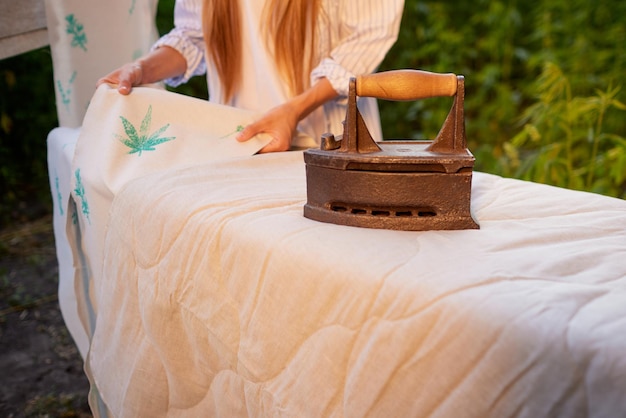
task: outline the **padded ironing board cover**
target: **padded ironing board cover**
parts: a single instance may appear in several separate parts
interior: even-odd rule
[[[481,230],[409,232],[365,229],[315,222],[302,216],[306,195],[305,169],[301,153],[294,152],[243,158],[166,171],[136,179],[125,186],[114,200],[104,250],[103,281],[97,285],[99,310],[89,361],[95,384],[115,416],[342,417],[616,417],[626,412],[626,261],[626,201],[474,172],[472,206]]]
[[[615,417],[626,411],[626,302],[626,201],[474,172],[472,206],[481,230],[411,232],[362,229],[316,222],[301,216],[306,197],[305,169],[301,152],[239,158],[171,169],[135,178],[119,190],[112,205],[103,251],[101,280],[94,281],[98,309],[88,365],[94,387],[114,416],[343,417],[461,417]]]

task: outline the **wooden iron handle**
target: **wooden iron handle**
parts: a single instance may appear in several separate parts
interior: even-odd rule
[[[446,74],[429,72],[418,70],[394,70],[367,75],[362,75],[357,77],[356,82],[356,92],[357,96],[366,97],[373,97],[381,99],[399,101],[406,101],[443,96],[454,96],[457,91],[457,76],[451,72]]]

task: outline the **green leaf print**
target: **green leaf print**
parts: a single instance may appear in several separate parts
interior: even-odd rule
[[[232,135],[240,132],[244,130],[246,128],[242,125],[238,125],[235,131],[229,133],[219,138],[219,139],[223,139],[228,137]]]
[[[75,194],[81,201],[81,210],[83,214],[89,223],[90,225],[90,211],[88,202],[85,195],[85,191],[80,173],[80,168],[75,171],[76,186],[74,190]]]
[[[72,88],[73,83],[76,78],[77,73],[75,70],[72,75],[67,84],[67,88],[65,88],[61,81],[62,80],[57,80],[57,87],[60,97],[65,108],[69,113],[70,107]]]
[[[175,139],[177,137],[161,137],[161,135],[168,129],[170,124],[167,124],[158,129],[150,135],[148,135],[150,128],[152,116],[152,106],[150,105],[146,114],[142,121],[138,132],[134,125],[129,120],[122,116],[120,116],[126,135],[126,136],[115,134],[115,137],[125,145],[130,148],[129,154],[137,153],[140,157],[143,151],[154,151],[156,146],[158,145]]]
[[[60,181],[58,176],[55,172],[55,186],[56,196],[58,204],[60,215],[62,216],[64,215],[63,202],[63,197],[60,188]]]
[[[65,17],[67,24],[66,29],[66,33],[72,35],[71,47],[78,47],[87,52],[87,38],[84,32],[84,28],[82,24],[78,22],[73,14],[70,14]]]

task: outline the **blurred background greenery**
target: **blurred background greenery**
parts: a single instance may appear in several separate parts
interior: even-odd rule
[[[466,80],[466,125],[469,147],[476,157],[476,170],[618,197],[626,198],[626,95],[624,84],[626,69],[626,2],[619,0],[540,0],[533,2],[510,0],[478,0],[471,2],[444,0],[407,0],[399,39],[379,69],[414,68],[437,72],[451,72],[464,75]],[[57,124],[50,53],[47,47],[0,62],[0,225],[36,217],[51,210],[47,175],[45,137]],[[412,102],[380,102],[385,138],[433,139],[452,105],[450,98],[436,98]],[[161,34],[171,28],[174,0],[160,0],[157,22]],[[201,76],[175,91],[199,97],[206,97],[206,83]]]

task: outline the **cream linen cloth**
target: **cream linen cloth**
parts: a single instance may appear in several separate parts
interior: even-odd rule
[[[98,310],[88,363],[93,385],[115,417],[568,417],[618,417],[626,412],[626,201],[474,172],[471,206],[481,230],[411,232],[364,229],[314,222],[301,215],[306,198],[305,166],[300,152],[240,158],[159,172],[132,180],[117,191],[103,248],[102,280],[95,281]],[[115,184],[114,177],[98,184]],[[164,135],[180,135],[172,129]]]
[[[97,80],[105,74],[123,64],[133,60],[147,52],[158,37],[155,21],[157,0],[112,0],[102,1],[64,0],[44,0],[48,33],[52,58],[57,112],[60,127],[53,129],[47,137],[48,169],[53,205],[53,222],[59,270],[59,303],[66,325],[84,358],[88,347],[88,340],[77,314],[74,286],[74,265],[71,248],[66,235],[66,229],[73,153],[83,120]]]
[[[109,217],[109,208],[117,192],[129,181],[150,173],[192,164],[254,154],[268,142],[270,138],[258,136],[244,143],[235,142],[234,136],[245,125],[253,120],[256,115],[245,111],[158,89],[143,87],[133,89],[131,95],[123,96],[109,85],[101,85],[93,96],[76,144],[71,169],[71,202],[68,215],[68,233],[76,269],[74,287],[78,295],[78,308],[87,336],[91,336],[98,308],[92,282],[107,279],[101,276],[104,237]]]

